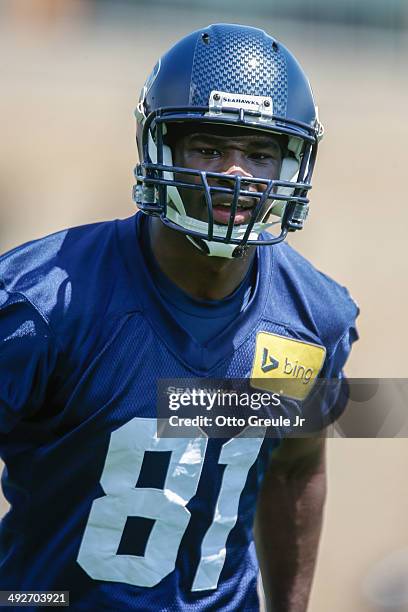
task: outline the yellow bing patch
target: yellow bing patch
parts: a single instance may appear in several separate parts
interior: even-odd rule
[[[261,389],[294,399],[303,400],[307,397],[314,385],[324,363],[326,350],[323,346],[303,341],[293,339],[267,332],[257,332],[255,355],[251,375],[251,387]]]

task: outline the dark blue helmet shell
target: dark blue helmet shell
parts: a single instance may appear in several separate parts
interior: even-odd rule
[[[232,93],[271,97],[273,101],[274,115],[310,126],[312,134],[316,127],[316,111],[311,87],[303,70],[291,52],[283,45],[260,29],[232,24],[217,24],[196,31],[182,39],[167,52],[156,65],[145,85],[146,89],[143,101],[145,116],[159,108],[180,107],[202,107],[208,105],[211,91],[217,90]]]

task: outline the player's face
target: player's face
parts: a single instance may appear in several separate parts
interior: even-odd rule
[[[257,131],[239,128],[222,126],[209,126],[202,125],[199,131],[194,131],[179,138],[173,146],[173,157],[175,165],[183,167],[230,175],[239,175],[244,178],[278,179],[282,160],[281,146],[278,137]],[[202,221],[208,221],[207,206],[203,190],[179,189],[188,215]],[[233,196],[215,192],[212,196],[214,222],[220,224],[228,224],[231,204]],[[234,224],[246,224],[250,221],[253,210],[260,198],[247,196],[239,198]],[[212,186],[233,188],[235,182],[226,178],[218,179],[212,178],[207,181]],[[241,189],[260,194],[266,189],[266,185],[261,183],[241,184]],[[199,176],[179,175],[175,176],[184,182],[201,183]],[[269,205],[266,203],[258,218],[262,217]]]

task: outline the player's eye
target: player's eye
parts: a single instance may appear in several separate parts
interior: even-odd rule
[[[209,157],[214,157],[220,155],[220,153],[217,149],[201,147],[196,150],[201,154],[201,155]]]
[[[255,152],[250,155],[250,157],[256,161],[265,161],[274,160],[275,158],[272,154],[265,152]]]

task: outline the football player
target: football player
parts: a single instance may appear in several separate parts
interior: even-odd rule
[[[302,228],[308,212],[308,194],[322,129],[308,80],[298,62],[285,46],[259,29],[219,23],[187,35],[160,59],[144,86],[136,112],[139,154],[134,199],[141,212],[130,218],[68,229],[14,249],[0,259],[0,449],[4,461],[3,490],[11,506],[0,529],[0,589],[69,591],[72,610],[258,610],[257,579],[260,565],[268,609],[278,612],[306,611],[319,539],[325,493],[324,439],[320,437],[293,439],[235,436],[160,437],[157,433],[157,381],[161,379],[255,379],[266,389],[296,379],[300,401],[307,397],[318,378],[340,379],[354,339],[357,308],[345,289],[324,275],[284,242],[288,233]],[[338,401],[325,407],[322,421],[329,422],[338,411]]]

